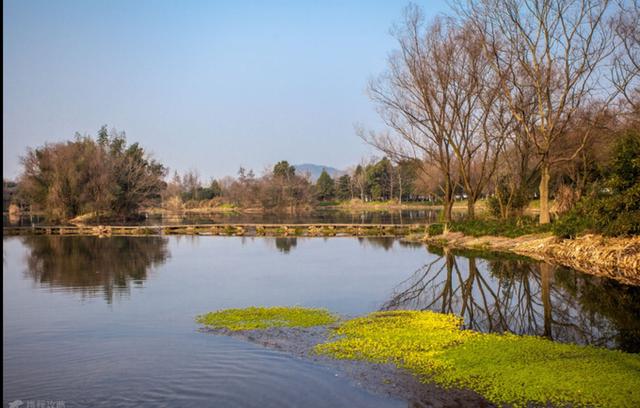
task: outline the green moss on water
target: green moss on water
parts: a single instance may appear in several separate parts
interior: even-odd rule
[[[632,354],[592,347],[562,344],[531,336],[500,335],[490,334],[476,336],[460,346],[445,350],[439,357],[446,368],[437,374],[440,384],[470,387],[494,402],[510,402],[516,405],[524,405],[529,401],[542,404],[549,402],[556,406],[572,405],[577,406],[621,407],[640,407],[640,356]]]
[[[462,322],[457,316],[424,311],[375,312],[368,316],[347,321],[334,330],[332,341],[316,346],[315,351],[342,359],[358,359],[381,363],[390,362],[407,369],[427,381],[433,381],[445,387],[464,387],[472,389],[496,404],[507,403],[522,407],[528,404],[617,407],[640,407],[640,356],[632,354],[586,346],[563,344],[532,336],[485,334],[460,329]]]
[[[445,387],[459,387],[472,389],[497,405],[508,404],[516,406],[538,405],[612,407],[640,407],[640,355],[587,346],[558,343],[532,336],[485,334],[461,329],[462,319],[454,315],[423,311],[391,311],[373,313],[363,317],[346,321],[333,329],[330,340],[316,346],[313,351],[340,359],[364,360],[379,363],[393,363],[412,372],[425,381],[433,381]],[[272,327],[306,327],[326,325],[336,322],[337,317],[324,309],[311,309],[299,307],[250,307],[243,309],[226,309],[198,316],[197,321],[210,327],[237,330],[265,329]]]
[[[337,317],[325,309],[316,309],[297,307],[251,307],[240,309],[229,309],[212,312],[196,317],[197,322],[213,328],[223,328],[235,331],[243,330],[264,329],[272,327],[310,327],[330,324],[337,321]]]

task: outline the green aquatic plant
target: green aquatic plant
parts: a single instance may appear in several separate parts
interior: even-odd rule
[[[535,405],[610,407],[640,407],[640,355],[593,347],[558,343],[538,337],[507,334],[485,334],[462,329],[462,319],[458,316],[427,311],[388,311],[372,313],[366,316],[346,321],[333,328],[329,340],[314,347],[314,352],[340,359],[364,360],[379,363],[393,363],[417,375],[421,380],[434,382],[444,387],[458,387],[471,389],[498,405],[528,406]],[[226,309],[198,316],[197,321],[210,327],[237,330],[265,329],[272,327],[306,327],[326,325],[336,322],[338,318],[325,309],[311,309],[299,307],[250,307],[243,309]]]
[[[573,344],[563,344],[532,336],[485,334],[473,338],[459,347],[445,349],[439,358],[446,368],[437,374],[438,382],[446,386],[461,386],[471,388],[493,402],[509,402],[517,406],[524,406],[529,402],[545,405],[549,402],[555,406],[640,407],[640,359],[638,355],[588,346],[580,346]]]
[[[318,309],[298,307],[249,307],[241,309],[226,309],[208,313],[196,317],[197,322],[213,328],[223,328],[235,331],[243,330],[264,329],[272,327],[308,327],[326,325],[333,323],[337,321],[337,317],[325,309]]]
[[[379,363],[392,363],[407,369],[426,381],[433,381],[445,387],[462,387],[472,389],[497,405],[507,403],[515,406],[538,405],[624,407],[640,406],[640,355],[586,346],[556,343],[539,337],[479,333],[461,329],[462,320],[457,316],[426,311],[393,311],[375,313],[345,322],[333,330],[331,341],[315,346],[315,352],[336,358],[364,360]]]

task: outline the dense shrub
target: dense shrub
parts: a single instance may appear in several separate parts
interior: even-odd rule
[[[430,224],[428,228],[428,235],[430,236],[434,236],[441,235],[443,232],[443,224],[435,223],[437,224]]]
[[[553,232],[560,237],[573,238],[581,233],[594,232],[609,236],[630,235],[640,234],[640,183],[620,194],[608,194],[603,196],[589,197],[582,199],[577,206],[554,223]]]
[[[592,221],[584,216],[578,206],[564,215],[553,224],[552,230],[555,235],[564,238],[574,238],[582,232],[594,229]]]
[[[463,233],[472,236],[481,236],[490,235],[512,237],[536,233],[547,232],[551,229],[548,224],[544,225],[539,225],[534,217],[519,217],[517,218],[510,218],[502,220],[496,219],[475,219],[456,221],[450,223],[450,230]]]
[[[521,188],[513,192],[509,187],[506,182],[500,181],[498,184],[495,195],[488,197],[487,201],[487,205],[491,215],[497,218],[507,218],[521,215],[529,204],[529,196],[525,190]]]
[[[636,235],[640,233],[640,131],[631,129],[620,137],[614,148],[610,176],[599,184],[594,186],[594,192],[590,195],[582,198],[576,207],[561,217],[554,225],[553,230],[556,235],[563,237],[571,238],[581,233],[594,232],[610,236],[625,235]]]

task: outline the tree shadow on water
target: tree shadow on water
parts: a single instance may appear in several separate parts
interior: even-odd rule
[[[131,285],[141,285],[147,278],[150,270],[163,264],[169,256],[168,239],[164,237],[116,237],[104,238],[89,236],[62,237],[58,236],[27,236],[22,238],[22,242],[28,249],[25,274],[42,286],[58,288],[82,294],[83,297],[103,296],[107,303],[112,303],[114,296],[128,295]]]
[[[390,299],[382,306],[382,310],[405,309],[429,310],[445,313],[453,313],[463,317],[467,328],[482,332],[511,333],[543,336],[557,341],[617,348],[632,352],[640,351],[640,288],[622,285],[612,280],[590,276],[568,269],[526,259],[513,259],[490,256],[486,259],[471,255],[465,256],[455,254],[448,250],[441,250],[433,260],[418,270],[395,288]]]

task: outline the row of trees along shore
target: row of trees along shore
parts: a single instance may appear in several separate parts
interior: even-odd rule
[[[314,182],[309,174],[296,172],[296,168],[285,161],[281,161],[258,178],[252,170],[240,168],[236,178],[227,177],[203,183],[197,171],[190,171],[182,175],[175,172],[163,193],[163,200],[167,208],[180,209],[184,206],[194,208],[210,205],[230,204],[236,207],[250,208],[297,210],[318,204],[357,199],[364,201],[382,201],[395,200],[399,201],[436,200],[437,196],[424,178],[420,178],[419,169],[421,164],[414,160],[405,160],[395,164],[385,157],[379,160],[372,158],[333,178],[324,170]]]
[[[547,0],[535,1],[501,0],[459,0],[454,3],[454,14],[425,21],[419,8],[413,5],[406,8],[404,21],[393,30],[399,47],[389,58],[387,71],[369,84],[369,92],[391,132],[359,131],[361,137],[393,159],[417,159],[424,163],[430,175],[437,175],[443,198],[446,220],[450,220],[456,183],[461,184],[468,198],[468,214],[473,218],[475,203],[482,194],[492,190],[497,198],[503,215],[507,215],[532,186],[537,185],[540,207],[539,223],[550,223],[550,198],[554,181],[562,181],[571,185],[578,196],[585,194],[594,169],[607,161],[606,152],[621,134],[638,131],[638,113],[640,106],[640,8],[637,0],[615,2],[604,0]]]
[[[138,143],[127,145],[125,134],[101,128],[96,138],[78,135],[73,141],[51,144],[29,151],[22,161],[24,171],[18,182],[18,199],[56,219],[68,219],[88,212],[126,218],[149,206],[175,207],[225,204],[248,208],[299,210],[321,202],[350,199],[411,201],[429,199],[444,203],[444,220],[449,222],[455,197],[467,197],[468,217],[474,218],[476,201],[487,196],[490,208],[500,219],[520,214],[532,198],[540,198],[539,224],[549,224],[552,212],[562,213],[578,207],[584,216],[601,217],[603,213],[617,213],[634,220],[640,217],[640,69],[640,0],[612,2],[607,0],[543,0],[534,2],[511,0],[456,1],[451,15],[425,21],[419,6],[406,7],[403,21],[392,30],[399,46],[389,57],[387,70],[368,84],[369,93],[387,126],[387,132],[358,128],[357,134],[384,154],[385,158],[362,163],[334,180],[325,171],[315,183],[284,160],[259,176],[242,167],[235,178],[226,177],[203,184],[195,171],[167,178],[168,169],[148,156]],[[555,198],[555,209],[550,208],[550,198]]]
[[[17,184],[18,190],[15,200],[23,206],[44,213],[50,220],[66,220],[87,214],[98,219],[124,219],[136,217],[141,210],[156,207],[172,210],[226,206],[270,210],[300,211],[320,203],[358,198],[367,201],[436,199],[436,194],[431,194],[429,186],[419,178],[418,170],[421,164],[414,161],[401,161],[396,165],[386,158],[365,161],[335,180],[324,170],[316,182],[312,181],[310,175],[296,173],[295,167],[282,160],[258,178],[252,170],[240,168],[236,178],[226,177],[203,183],[197,171],[189,171],[182,175],[176,172],[167,180],[167,168],[149,157],[138,143],[127,146],[125,134],[103,126],[95,139],[86,135],[76,135],[74,140],[46,145],[29,151],[22,159],[23,172]]]

